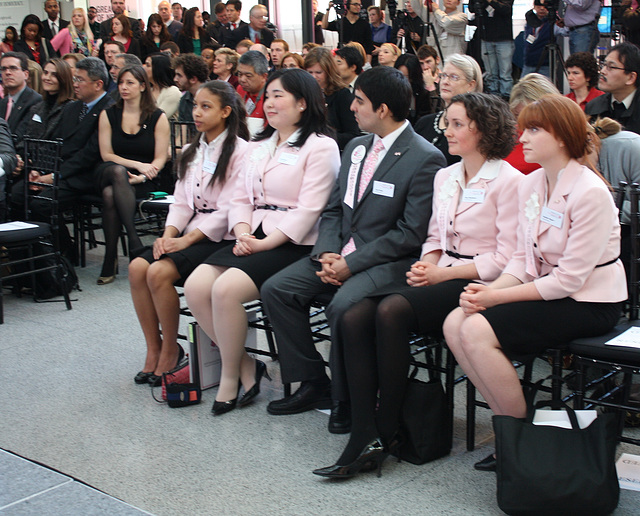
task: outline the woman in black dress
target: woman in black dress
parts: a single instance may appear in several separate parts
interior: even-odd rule
[[[159,187],[153,182],[166,163],[169,144],[169,125],[166,115],[155,105],[145,70],[142,66],[123,67],[118,77],[118,87],[121,99],[116,104],[101,113],[99,124],[99,140],[101,156],[104,162],[96,169],[98,184],[103,196],[103,225],[106,247],[105,256],[98,284],[103,285],[114,281],[117,270],[117,241],[122,224],[126,229],[131,257],[135,255],[135,250],[142,247],[134,222],[136,199],[142,197]]]

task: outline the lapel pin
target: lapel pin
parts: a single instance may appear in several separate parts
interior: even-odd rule
[[[401,154],[401,152],[395,152],[394,155],[396,156],[400,156]]]

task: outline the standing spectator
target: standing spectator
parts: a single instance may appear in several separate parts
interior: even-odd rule
[[[45,39],[50,40],[58,34],[63,29],[69,25],[69,21],[64,20],[59,17],[60,7],[57,0],[45,0],[44,9],[47,14],[47,19],[43,23],[43,30],[42,34]]]
[[[149,55],[160,51],[160,47],[164,42],[172,41],[172,37],[169,32],[160,14],[155,13],[149,16],[147,27],[143,37],[140,41],[141,47],[141,58],[144,59]]]
[[[434,24],[439,41],[442,54],[442,59],[445,61],[451,55],[456,53],[461,54],[466,54],[467,43],[465,40],[465,33],[468,22],[467,14],[459,10],[460,4],[460,0],[443,0],[444,10],[440,8],[438,2],[432,2],[431,7],[434,14]]]
[[[192,113],[194,104],[195,94],[199,89],[208,79],[208,68],[201,58],[199,58],[193,54],[185,54],[177,57],[174,62],[174,81],[176,85],[183,93],[178,110],[178,121],[183,122],[193,122],[193,117]]]
[[[14,51],[23,53],[31,60],[39,64],[44,63],[51,58],[58,56],[57,55],[50,42],[43,37],[42,32],[42,24],[37,16],[30,14],[25,17],[22,23],[20,38],[14,45]]]
[[[331,53],[328,49],[320,47],[311,50],[305,58],[305,70],[311,74],[318,82],[323,92],[326,101],[329,125],[336,131],[336,138],[339,147],[342,151],[347,143],[361,134],[353,112],[350,107],[354,97],[338,73]]]
[[[181,53],[193,53],[200,57],[202,48],[212,42],[211,38],[202,26],[202,16],[197,6],[187,10],[184,16],[183,26],[181,31],[176,38],[176,43],[178,44]]]
[[[88,19],[85,15],[83,8],[75,8],[72,12],[72,19],[70,24],[59,32],[51,41],[52,47],[61,55],[72,53],[80,54],[86,57],[92,56],[96,57],[98,53],[94,39],[94,35],[91,30]]]
[[[392,27],[382,22],[382,10],[377,6],[370,6],[367,10],[369,21],[371,28],[374,48],[372,52],[372,64],[374,67],[377,63],[377,57],[380,47],[384,43],[390,43],[393,41],[392,36]]]
[[[150,86],[152,95],[157,107],[163,111],[169,120],[177,120],[178,116],[178,109],[181,98],[181,94],[178,88],[174,83],[174,73],[171,64],[171,60],[168,56],[158,53],[147,57],[143,65],[145,69]]]
[[[542,75],[549,77],[550,73],[548,54],[546,50],[546,45],[555,41],[555,35],[567,29],[562,29],[547,17],[549,13],[547,8],[548,0],[534,0],[534,8],[525,14],[526,22],[524,36],[524,62],[521,75],[524,76],[530,73],[536,72]],[[550,35],[553,27],[553,37]],[[544,55],[542,61],[539,59]]]
[[[176,21],[184,23],[183,18],[183,8],[180,3],[175,2],[171,6],[173,18]]]
[[[416,0],[406,0],[405,5],[406,13],[402,16],[396,18],[393,29],[394,33],[393,38],[397,42],[398,46],[404,46],[405,52],[415,54],[418,48],[423,44],[424,34],[424,25],[423,21],[417,14],[416,9],[419,4]]]
[[[609,117],[619,122],[625,130],[640,133],[640,99],[637,90],[640,83],[640,48],[633,44],[624,42],[612,48],[602,64],[598,86],[606,94],[596,98],[588,103],[585,108],[585,113],[589,115],[594,119],[598,117]]]
[[[97,16],[97,9],[92,6],[88,8],[87,14],[87,18],[88,18],[91,31],[94,35],[94,37],[99,37],[100,33],[100,23],[96,20]]]
[[[228,29],[231,31],[235,30],[240,27],[247,24],[239,17],[241,16],[242,2],[239,0],[229,0],[226,4],[226,10],[228,21]]]
[[[334,52],[334,58],[336,66],[336,69],[341,78],[347,85],[349,91],[353,94],[355,90],[355,81],[362,71],[364,63],[363,57],[357,49],[349,46],[345,46]]]
[[[627,42],[633,43],[640,46],[640,12],[638,9],[638,2],[637,1],[631,1],[631,4],[623,11],[622,18],[623,31]]]
[[[215,6],[214,11],[215,17],[216,15],[216,20],[210,23],[207,28],[207,31],[212,38],[213,39],[221,45],[223,40],[222,35],[222,31],[227,28],[228,22],[228,18],[226,10],[226,5],[222,2],[218,2]]]
[[[235,74],[238,66],[239,54],[233,50],[228,48],[219,48],[215,53],[213,71],[216,75],[218,80],[230,83],[235,89],[238,85],[238,79]]]
[[[282,60],[284,55],[289,52],[289,46],[287,42],[283,39],[276,38],[271,42],[270,49],[271,59],[274,69],[278,69],[282,67]]]
[[[568,57],[565,63],[568,81],[571,92],[565,96],[578,103],[584,112],[587,104],[592,100],[604,94],[601,90],[597,89],[599,74],[598,64],[596,59],[593,54],[586,52],[579,52]]]
[[[570,54],[581,52],[589,52],[593,53],[599,40],[599,33],[597,24],[600,14],[601,5],[600,0],[563,0],[565,4],[565,10],[562,21],[564,26],[569,29],[569,40]]]
[[[244,39],[249,39],[255,44],[260,43],[269,48],[274,39],[273,32],[266,28],[268,17],[268,11],[266,7],[262,5],[255,5],[250,10],[250,23],[239,27],[231,32],[231,45],[226,45],[234,48],[236,44]]]
[[[513,85],[512,70],[512,60],[514,51],[512,14],[513,0],[480,0],[481,11],[473,13],[476,15],[474,22],[479,25],[482,53],[482,57],[487,75],[485,79],[485,90],[489,93],[501,96],[508,100]]]
[[[312,0],[312,9],[314,24],[314,41],[316,44],[323,45],[324,43],[324,36],[322,26],[322,21],[324,13],[319,12],[318,7],[318,0]]]
[[[18,34],[16,29],[12,26],[8,26],[5,30],[5,36],[2,41],[0,45],[0,55],[8,52],[13,51],[13,47],[15,43],[18,39]]]
[[[251,50],[240,56],[238,64],[238,70],[237,72],[239,84],[237,90],[244,102],[247,115],[247,124],[252,137],[265,127],[265,117],[263,108],[264,98],[264,89],[268,75],[268,62],[264,55],[258,51]]]
[[[346,13],[338,20],[328,21],[329,13],[335,3],[331,1],[322,19],[322,29],[339,32],[340,43],[345,44],[352,41],[359,42],[364,48],[367,55],[367,61],[371,61],[371,55],[374,48],[371,28],[368,22],[360,17],[361,5],[360,0],[345,0]]]
[[[174,41],[181,30],[183,26],[182,22],[172,19],[171,8],[170,3],[166,0],[162,0],[158,5],[158,14],[159,14],[163,24],[166,26],[168,32]]]
[[[107,18],[100,23],[100,28],[99,37],[104,42],[110,39],[110,35],[112,31],[112,27],[111,20],[114,18]],[[125,9],[125,0],[111,0],[111,6],[114,16],[120,15],[124,15]],[[133,37],[137,39],[141,39],[142,32],[139,26],[137,19],[128,17],[130,27],[133,33]]]
[[[130,19],[123,14],[114,16],[111,20],[111,29],[110,36],[108,41],[115,41],[122,44],[126,52],[135,55],[140,59],[141,53],[139,40],[134,37],[130,24]]]

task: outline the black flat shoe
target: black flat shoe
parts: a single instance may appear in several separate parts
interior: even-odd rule
[[[174,372],[182,367],[183,365],[182,363],[185,356],[184,349],[178,343],[179,353],[178,358],[175,367],[166,372],[169,373]],[[153,387],[160,386],[162,382],[162,375],[156,375],[151,372],[148,377],[147,382]]]
[[[343,434],[351,432],[351,407],[349,402],[337,401],[333,403],[328,424],[328,432],[335,434]]]
[[[211,411],[214,416],[218,416],[228,412],[236,408],[238,398],[237,397],[231,400],[222,402],[218,401],[214,401]]]
[[[476,470],[490,472],[495,472],[497,468],[497,462],[496,458],[494,454],[491,454],[484,459],[474,464],[474,467]]]
[[[137,384],[146,384],[151,376],[153,376],[153,372],[149,372],[139,371],[135,377],[134,378],[134,382]]]
[[[357,458],[350,465],[341,465],[335,464],[331,466],[314,470],[313,473],[317,475],[329,478],[350,478],[362,471],[378,470],[377,476],[381,477],[381,467],[388,454],[380,438],[377,438],[365,446],[363,450]]]
[[[272,380],[267,371],[266,364],[262,361],[255,359],[256,364],[255,383],[253,387],[244,393],[244,394],[239,401],[238,406],[243,407],[251,403],[256,396],[260,393],[260,385],[262,377],[264,376],[270,381]]]

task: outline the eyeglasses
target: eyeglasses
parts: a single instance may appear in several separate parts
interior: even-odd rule
[[[73,82],[76,83],[95,82],[94,80],[89,79],[85,79],[81,77],[77,76],[74,76],[73,78]]]
[[[360,3],[351,3],[350,6],[362,7],[361,6],[363,5]]]
[[[1,68],[0,66],[0,71],[4,73],[5,72],[9,71],[13,72],[17,72],[21,70],[21,68],[17,66],[2,66]]]
[[[599,64],[599,66],[600,70],[605,69],[609,72],[613,70],[621,70],[627,72],[626,68],[614,66],[609,63],[605,62],[603,62]]]
[[[440,80],[443,80],[448,79],[453,82],[457,82],[461,80],[465,80],[465,78],[460,76],[456,74],[439,73],[438,76]]]

